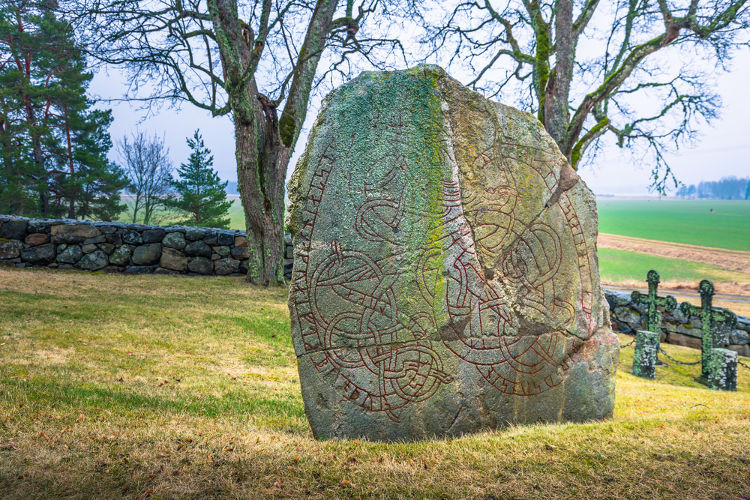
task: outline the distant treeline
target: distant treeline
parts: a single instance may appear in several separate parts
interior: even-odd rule
[[[709,181],[701,182],[696,185],[683,185],[677,191],[675,196],[686,198],[717,199],[728,200],[750,200],[750,178],[738,178],[734,176],[729,176],[716,181]]]

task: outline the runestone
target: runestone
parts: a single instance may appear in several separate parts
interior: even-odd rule
[[[594,196],[570,167],[552,139],[533,116],[489,100],[461,85],[438,67],[422,65],[405,71],[365,73],[328,95],[289,185],[290,205],[287,224],[295,242],[294,265],[289,298],[293,338],[306,414],[316,438],[362,438],[391,441],[450,436],[500,427],[511,423],[581,421],[611,417],[614,403],[614,379],[619,343],[607,325],[608,310],[600,285],[596,253],[597,218]]]

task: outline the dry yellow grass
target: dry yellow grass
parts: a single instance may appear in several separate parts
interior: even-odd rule
[[[94,497],[162,498],[177,497],[266,498],[270,497],[497,498],[738,498],[750,496],[750,370],[741,369],[738,393],[708,391],[693,381],[698,367],[660,367],[656,381],[646,381],[631,376],[632,348],[622,350],[614,418],[604,422],[516,427],[452,440],[392,445],[351,441],[316,442],[311,436],[302,406],[283,290],[259,290],[235,278],[192,278],[161,276],[128,276],[0,269],[0,493],[7,498]],[[676,358],[696,361],[699,352],[674,346],[664,346]]]

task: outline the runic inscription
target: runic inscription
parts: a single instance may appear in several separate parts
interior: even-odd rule
[[[593,333],[590,253],[574,208],[564,194],[556,204],[567,222],[565,235],[544,222],[518,220],[514,210],[521,201],[515,178],[501,168],[503,163],[483,152],[478,160],[502,174],[494,187],[468,200],[462,200],[459,183],[453,178],[441,179],[439,220],[430,221],[433,232],[414,258],[406,259],[411,235],[401,229],[407,216],[428,219],[435,216],[414,206],[409,191],[419,188],[410,184],[394,187],[409,169],[406,159],[395,152],[386,158],[393,164],[381,178],[366,178],[360,187],[348,186],[364,194],[356,207],[353,228],[356,238],[385,244],[386,253],[378,254],[353,250],[337,239],[330,241],[326,230],[316,231],[319,208],[326,198],[329,175],[346,170],[333,144],[328,144],[310,184],[297,254],[301,263],[294,272],[295,312],[302,327],[305,352],[316,353],[316,367],[322,372],[334,372],[342,381],[343,396],[370,411],[382,411],[397,422],[399,408],[426,400],[453,377],[444,370],[444,359],[433,347],[440,342],[461,361],[472,365],[497,391],[518,396],[533,396],[559,384],[567,367],[565,337],[587,338]],[[563,257],[561,238],[572,239],[582,292],[579,304],[574,304],[557,292],[568,284],[556,278]],[[520,312],[531,310],[560,324],[558,329],[524,334]],[[406,275],[419,294],[404,312],[395,290]],[[500,272],[489,279],[477,256],[477,246],[500,258]],[[548,196],[557,188],[552,173],[535,169],[533,173],[549,180]],[[514,282],[521,292],[512,303],[502,283]],[[414,273],[404,272],[401,260],[417,266]],[[312,242],[327,244],[312,250]],[[574,321],[578,305],[581,321]]]
[[[588,205],[581,204],[588,191],[560,189],[560,171],[566,163],[549,137],[534,122],[515,111],[490,107],[481,111],[484,122],[455,111],[439,96],[447,90],[416,74],[396,74],[382,82],[382,89],[347,87],[330,100],[290,186],[290,221],[295,240],[295,261],[290,292],[293,336],[308,417],[327,429],[321,435],[361,436],[360,426],[373,415],[412,431],[382,432],[383,437],[460,433],[467,429],[511,420],[515,411],[530,419],[560,419],[564,409],[535,413],[531,401],[553,391],[555,405],[569,397],[599,397],[594,389],[567,397],[571,367],[576,366],[576,378],[594,369],[603,371],[597,380],[610,380],[610,365],[587,364],[586,356],[603,356],[613,365],[608,337],[602,337],[603,303],[594,253],[595,229]],[[414,420],[424,409],[446,416],[447,423]],[[492,116],[524,124],[512,127],[486,121]],[[492,404],[492,408],[479,415],[473,404]],[[422,101],[403,106],[392,103],[417,98]],[[341,410],[348,416],[328,417]]]

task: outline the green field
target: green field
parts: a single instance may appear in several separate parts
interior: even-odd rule
[[[651,239],[739,250],[750,250],[750,201],[663,200],[623,200],[597,199],[600,232]],[[234,199],[230,213],[232,229],[244,229],[244,216],[239,199]]]
[[[245,223],[244,213],[241,202],[238,197],[232,200],[232,206],[229,213],[230,217],[230,229],[246,230]]]
[[[616,282],[633,280],[644,281],[648,271],[652,269],[658,270],[663,281],[693,281],[697,283],[704,278],[717,282],[733,281],[742,282],[750,282],[750,274],[728,271],[714,265],[661,257],[613,249],[598,249],[601,280],[609,282]]]
[[[128,275],[0,268],[0,496],[4,498],[509,498],[743,498],[750,490],[747,449],[750,432],[750,370],[739,368],[737,392],[709,391],[694,381],[700,367],[675,365],[657,368],[657,380],[638,379],[631,374],[633,345],[621,350],[613,418],[598,422],[516,426],[455,439],[393,444],[346,440],[315,441],[304,414],[284,288],[262,289],[249,286],[241,278]],[[682,361],[698,361],[700,351],[666,344],[664,350]],[[622,345],[632,340],[621,334]]]
[[[600,232],[627,236],[740,250],[750,250],[750,201],[663,200],[635,200],[597,199]],[[245,229],[243,210],[239,199],[234,197],[230,213],[230,229]],[[128,221],[124,213],[120,221]]]
[[[232,204],[229,214],[230,218],[230,229],[236,229],[245,230],[244,215],[240,200],[236,197],[230,197]],[[154,217],[153,224],[162,225],[167,225],[178,219],[176,215],[167,213],[162,210],[158,210]],[[120,214],[120,216],[116,219],[120,222],[132,223],[132,200],[124,196],[123,201],[128,207],[126,211]]]
[[[731,249],[750,250],[750,201],[662,200],[633,200],[597,199],[600,232],[651,239]],[[601,278],[609,282],[642,280],[649,269],[658,269],[665,280],[699,281],[705,279],[721,282],[750,282],[750,275],[743,273],[732,273],[709,263],[699,263],[610,249],[599,249]],[[244,216],[240,200],[234,197],[230,214],[230,228],[244,230]],[[160,221],[165,224],[168,219]]]
[[[624,200],[599,198],[597,202],[599,214],[599,232],[666,241],[739,250],[750,250],[750,201],[680,200]]]

